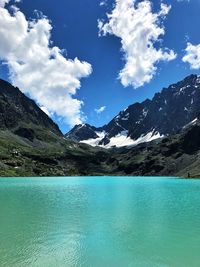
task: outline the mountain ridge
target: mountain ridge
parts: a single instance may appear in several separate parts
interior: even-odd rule
[[[33,100],[25,96],[18,88],[13,86],[8,82],[0,79],[0,129],[7,129],[15,131],[19,131],[20,126],[24,129],[30,127],[27,125],[33,124],[33,125],[51,129],[51,131],[58,135],[62,135],[62,134],[57,124],[50,118],[49,118],[47,114],[43,112]]]
[[[200,100],[200,76],[192,74],[180,81],[171,85],[167,88],[163,88],[160,92],[156,93],[152,99],[147,99],[140,103],[137,102],[128,106],[128,108],[122,111],[107,124],[101,127],[97,128],[88,124],[76,126],[69,132],[65,135],[69,138],[80,142],[84,142],[89,144],[93,142],[96,145],[111,147],[114,142],[118,140],[125,140],[125,143],[133,144],[138,144],[139,141],[143,142],[145,138],[150,141],[157,138],[174,134],[197,116],[199,112]],[[98,141],[98,132],[105,133],[103,137]],[[84,139],[87,136],[82,134],[84,128],[85,134],[87,130],[90,132],[89,137]],[[98,142],[94,142],[95,138]],[[83,129],[80,131],[77,129]]]
[[[168,176],[191,177],[200,177],[200,119],[199,112],[197,116],[186,124],[174,134],[170,134],[160,139],[152,139],[151,142],[144,142],[145,136],[134,146],[123,146],[119,148],[113,147],[109,149],[98,147],[93,147],[86,144],[71,140],[65,137],[51,119],[31,100],[10,84],[0,80],[0,116],[2,124],[0,130],[0,177],[10,177],[23,176],[27,177],[34,176],[78,176],[86,175],[95,176],[108,175],[152,176]],[[82,127],[77,127],[78,132],[82,129],[83,134],[89,138],[93,137],[93,131],[97,129],[86,124],[86,128]],[[100,142],[104,137],[99,127],[99,132],[95,133],[98,137]],[[193,117],[199,109],[195,109],[195,113],[191,113],[188,120]],[[189,90],[191,94],[195,88],[194,85]],[[191,104],[191,97],[187,102]],[[185,103],[181,103],[183,109]],[[186,99],[189,94],[185,94]]]

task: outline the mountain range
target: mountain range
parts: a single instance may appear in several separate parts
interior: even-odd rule
[[[190,75],[183,80],[175,84],[170,85],[168,88],[163,88],[160,93],[156,93],[152,100],[147,99],[141,103],[135,103],[122,111],[107,124],[99,128],[86,124],[77,125],[65,136],[73,140],[89,144],[95,146],[110,147],[114,146],[119,147],[127,145],[134,145],[174,134],[187,124],[196,118],[200,110],[200,76],[194,75]]]
[[[35,102],[23,94],[20,90],[4,80],[0,80],[0,176],[59,176],[82,175],[114,175],[149,176],[153,175],[191,177],[200,177],[200,81],[200,77],[196,75],[190,75],[183,80],[166,88],[162,89],[160,93],[155,94],[152,100],[148,99],[141,103],[136,103],[130,106],[126,110],[122,111],[106,125],[99,128],[85,124],[77,125],[67,134],[63,135],[58,126],[39,108]]]

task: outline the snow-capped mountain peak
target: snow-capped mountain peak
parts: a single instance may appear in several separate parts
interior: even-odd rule
[[[114,146],[121,147],[119,146],[136,145],[143,142],[148,142],[164,136],[167,136],[175,133],[194,120],[198,115],[200,111],[200,76],[196,75],[190,75],[183,80],[164,89],[159,93],[155,94],[152,100],[147,99],[141,103],[135,103],[119,113],[119,114],[105,126],[98,128],[94,127],[87,124],[75,126],[67,135],[71,139],[94,145],[102,146],[108,148]]]

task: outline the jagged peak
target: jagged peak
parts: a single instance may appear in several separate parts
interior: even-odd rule
[[[117,114],[109,123],[100,128],[102,132],[103,130],[106,134],[99,144],[102,145],[103,143],[108,144],[112,138],[117,137],[121,131],[126,131],[132,140],[136,140],[142,136],[151,132],[153,128],[158,132],[160,136],[170,135],[175,133],[196,118],[200,104],[200,90],[197,89],[200,87],[200,80],[196,74],[191,74],[183,79],[183,80],[168,86],[167,88],[163,88],[160,92],[156,93],[152,99],[147,99],[140,103],[136,102]],[[94,133],[96,128],[89,125],[88,129],[90,128]],[[76,135],[82,135],[83,131],[76,132]],[[90,139],[91,135],[89,135]]]

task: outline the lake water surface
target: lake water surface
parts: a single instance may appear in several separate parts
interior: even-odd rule
[[[12,178],[0,179],[0,266],[11,267],[9,266],[26,267],[38,266],[43,267],[74,267],[78,266],[85,267],[127,267],[131,266],[138,267],[164,267],[168,266],[173,267],[196,267],[200,266],[200,180],[182,180],[170,178],[154,178],[96,177],[72,178]]]

